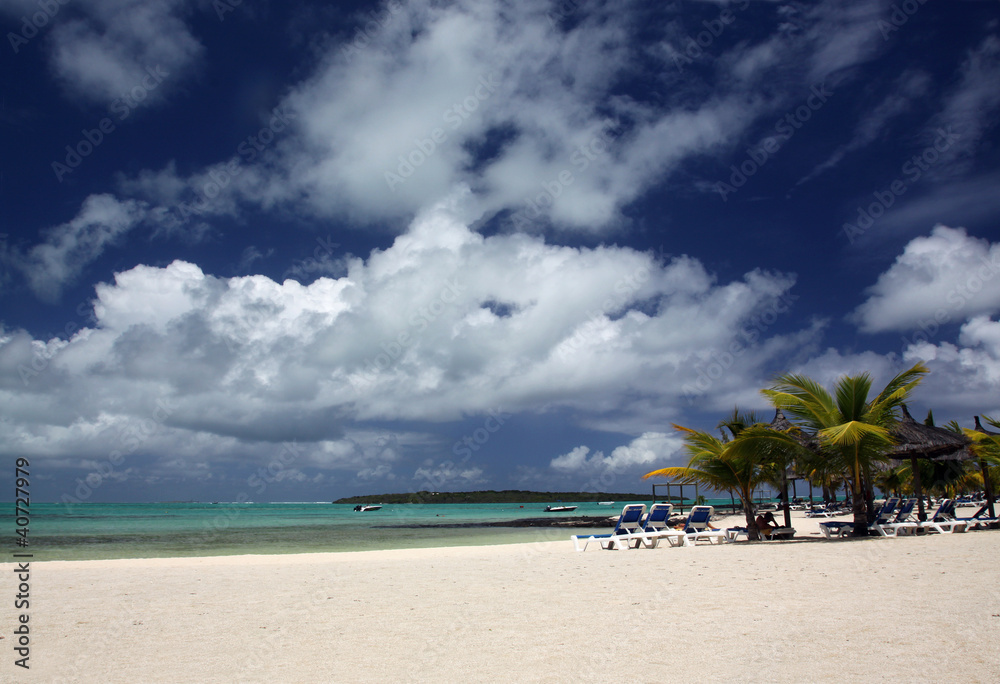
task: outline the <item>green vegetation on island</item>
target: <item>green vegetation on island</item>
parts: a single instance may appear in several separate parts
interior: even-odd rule
[[[339,504],[377,503],[388,504],[412,503],[417,504],[439,504],[462,503],[474,504],[491,503],[551,503],[560,501],[575,502],[619,501],[640,501],[652,498],[651,494],[588,492],[540,492],[520,490],[486,490],[467,492],[437,492],[423,491],[404,493],[377,494],[342,498],[332,502]]]

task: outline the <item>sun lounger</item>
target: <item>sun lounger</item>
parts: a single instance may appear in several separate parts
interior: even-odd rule
[[[661,539],[677,538],[683,535],[682,531],[672,528],[669,521],[674,505],[667,503],[658,503],[652,505],[649,510],[649,514],[645,517],[640,528],[634,535],[646,548],[655,548]]]
[[[984,525],[984,527],[994,524],[1000,524],[1000,518],[990,518],[988,514],[988,504],[984,504],[973,516],[967,517],[956,517],[954,520],[967,523],[968,529],[974,529]]]
[[[819,523],[820,530],[827,539],[839,538],[853,534],[854,525],[853,521],[834,521]],[[879,510],[874,521],[868,527],[869,531],[873,530],[877,531],[877,525],[883,525],[889,523],[891,515],[900,501],[899,497],[888,497]]]
[[[588,544],[595,542],[600,544],[601,548],[610,550],[617,548],[629,549],[633,540],[637,548],[641,540],[636,534],[642,530],[643,519],[646,509],[645,504],[631,504],[625,506],[612,532],[607,534],[577,535],[570,536],[576,551],[585,551]]]
[[[833,503],[826,506],[815,505],[806,512],[806,517],[831,517],[843,514],[848,511],[843,508],[839,503]]]
[[[850,521],[834,521],[827,523],[820,523],[820,530],[826,539],[838,538],[848,536],[853,533],[854,523]]]
[[[817,517],[823,517],[827,518],[836,516],[842,513],[839,511],[835,511],[823,508],[819,509],[813,509],[807,512],[805,516],[814,518]]]
[[[790,539],[795,535],[796,529],[789,527],[782,527],[773,529],[770,535],[766,535],[762,532],[759,534],[761,539],[769,541],[781,539]],[[727,541],[737,541],[741,536],[749,539],[748,529],[745,527],[734,527],[725,529]]]
[[[726,530],[709,528],[709,522],[715,510],[712,506],[694,506],[690,511],[683,530],[684,534],[678,540],[683,546],[690,546],[696,544],[700,540],[706,540],[712,543],[723,543],[729,541]],[[668,539],[673,545],[673,540]]]
[[[897,535],[902,532],[915,532],[917,528],[917,524],[909,519],[918,500],[910,498],[906,500],[901,506],[894,518],[888,522],[883,523],[877,522],[871,526],[874,529],[882,536],[888,537]]]
[[[728,541],[734,541],[738,540],[741,536],[745,537],[749,540],[748,531],[746,527],[732,527],[725,530]]]
[[[761,537],[763,540],[770,541],[784,539],[792,539],[796,531],[793,527],[779,527],[774,529],[768,534],[761,532]]]
[[[918,528],[930,532],[945,533],[964,532],[969,526],[969,522],[956,520],[954,515],[955,509],[955,505],[953,501],[949,499],[945,499],[940,504],[937,510],[927,521],[917,523]]]

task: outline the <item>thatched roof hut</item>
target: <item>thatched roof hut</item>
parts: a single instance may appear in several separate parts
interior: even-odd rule
[[[1000,434],[989,430],[985,428],[981,425],[980,419],[977,414],[974,418],[975,426],[975,430],[984,434],[991,436],[1000,436]]]
[[[890,432],[897,444],[888,452],[891,457],[899,459],[908,458],[913,456],[938,460],[969,460],[975,457],[966,448],[971,441],[963,435],[946,429],[922,424],[915,421],[909,413],[906,406],[902,405],[903,417]]]
[[[803,432],[800,428],[788,420],[781,409],[777,408],[775,413],[775,417],[768,426],[771,430],[789,433],[792,438],[802,446],[815,452],[819,450],[819,444],[816,438]]]
[[[932,459],[938,461],[960,461],[975,458],[966,448],[971,441],[963,435],[941,428],[924,425],[915,421],[909,413],[907,407],[901,404],[903,417],[890,431],[896,445],[887,453],[892,458],[902,460],[909,458],[912,466],[914,491],[918,500],[918,517],[921,521],[927,519],[923,503],[922,490],[917,459]]]

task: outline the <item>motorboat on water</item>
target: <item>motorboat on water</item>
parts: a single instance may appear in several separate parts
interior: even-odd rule
[[[360,504],[354,507],[354,511],[359,512],[373,511],[381,509],[383,507],[380,505],[364,504]]]
[[[578,506],[550,506],[545,507],[545,512],[567,512],[575,510]]]
[[[597,503],[599,504],[597,505],[605,506],[609,506],[614,504],[616,502],[612,501],[602,501]]]

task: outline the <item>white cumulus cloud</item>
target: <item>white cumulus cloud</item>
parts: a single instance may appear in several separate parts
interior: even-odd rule
[[[665,466],[678,453],[683,444],[683,440],[679,435],[654,432],[647,432],[633,440],[628,444],[617,447],[607,456],[601,451],[592,452],[588,446],[579,446],[567,453],[553,458],[548,465],[554,470],[569,474],[590,475],[608,473],[621,473],[639,470],[648,471]]]
[[[916,238],[909,242],[895,262],[868,291],[868,299],[853,312],[852,318],[864,332],[921,329],[934,332],[943,324],[959,322],[977,314],[997,312],[1000,308],[1000,245],[968,235],[964,229],[937,225],[929,236]]]
[[[92,324],[66,339],[36,340],[20,330],[0,334],[0,435],[5,453],[32,453],[52,458],[106,456],[118,438],[111,425],[143,427],[131,467],[165,458],[237,465],[273,457],[281,444],[294,441],[302,451],[292,466],[310,479],[317,471],[342,470],[363,479],[401,472],[402,460],[448,449],[424,435],[401,441],[370,433],[370,424],[397,421],[456,421],[503,406],[509,414],[561,407],[582,422],[617,430],[687,406],[684,387],[697,382],[700,364],[712,362],[712,350],[731,350],[735,341],[751,350],[730,367],[719,389],[748,382],[782,347],[762,326],[757,342],[745,335],[756,315],[766,317],[794,284],[790,276],[754,271],[733,282],[719,283],[697,260],[680,255],[669,259],[623,247],[572,248],[548,244],[543,238],[515,234],[483,237],[462,222],[459,202],[426,211],[388,248],[348,262],[342,278],[320,278],[309,284],[257,276],[220,278],[182,260],[163,267],[139,265],[96,287]],[[610,466],[647,464],[667,447],[670,439],[650,433],[598,461]],[[446,474],[425,465],[415,478],[477,480],[477,468],[453,466]],[[170,407],[153,421],[162,401]]]
[[[962,423],[970,427],[971,416],[977,414],[1000,415],[1000,322],[985,316],[975,316],[962,325],[957,343],[922,341],[908,345],[903,357],[907,362],[924,361],[931,370],[920,391],[930,405],[946,405],[951,411],[964,413]]]

